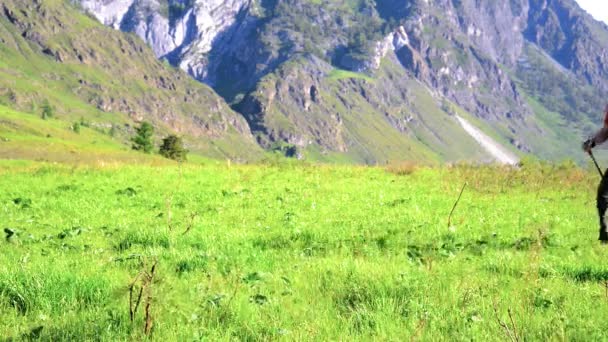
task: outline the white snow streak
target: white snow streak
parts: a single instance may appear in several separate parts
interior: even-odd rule
[[[518,158],[512,153],[508,151],[502,146],[484,133],[476,127],[472,125],[467,121],[460,116],[456,115],[458,121],[466,132],[482,146],[489,154],[493,156],[496,161],[503,164],[514,165],[519,162]]]

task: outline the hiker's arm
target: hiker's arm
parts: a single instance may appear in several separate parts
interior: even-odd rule
[[[600,130],[599,130],[593,138],[595,145],[599,145],[603,143],[607,140],[608,140],[608,127],[604,127]]]
[[[608,127],[604,127],[598,131],[593,137],[584,142],[583,146],[583,150],[587,151],[585,152],[590,152],[592,148],[603,143],[607,140],[608,140]]]

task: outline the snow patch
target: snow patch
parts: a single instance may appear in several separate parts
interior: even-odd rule
[[[471,124],[463,118],[457,115],[456,114],[456,118],[465,131],[485,149],[489,154],[493,156],[496,161],[503,164],[514,165],[519,162],[518,158],[512,153],[508,151],[502,146],[484,133],[479,129]]]

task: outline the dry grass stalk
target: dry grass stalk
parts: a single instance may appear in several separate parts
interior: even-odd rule
[[[135,305],[133,305],[133,295],[135,288],[136,283],[142,273],[140,272],[129,286],[129,310],[130,320],[132,324],[134,320],[134,316],[138,309],[139,305],[140,304],[143,292],[143,287],[139,287],[139,292]]]
[[[493,304],[493,306],[496,320],[503,329],[508,338],[512,341],[519,342],[520,340],[514,321],[512,317],[511,309],[509,307],[508,312],[509,318],[511,323],[511,327],[506,323],[502,320],[500,318],[498,314],[498,310],[497,305],[495,300]]]
[[[231,296],[228,301],[226,306],[229,307],[231,303],[236,296],[241,282],[239,277],[237,275],[235,278],[235,282],[232,295]],[[234,273],[238,275],[241,272],[238,272]]]
[[[182,235],[186,235],[191,229],[193,227],[195,218],[199,215],[195,212],[192,212],[190,216],[190,220],[189,224],[186,228]]]
[[[145,294],[145,305],[144,314],[145,320],[144,332],[147,336],[151,334],[153,323],[153,319],[151,311],[151,306],[153,297],[152,294],[152,286],[158,261],[155,261],[150,270],[150,271],[145,270],[145,265],[144,270],[140,271],[129,286],[129,316],[132,324],[133,323],[142,299],[144,292]],[[138,292],[136,299],[134,301],[134,293]]]
[[[448,218],[448,222],[447,224],[448,228],[451,227],[451,219],[454,212],[461,198],[466,186],[467,186],[467,183],[465,182],[460,192],[458,197],[451,210]]]
[[[146,304],[145,313],[145,325],[144,332],[146,335],[150,335],[153,323],[153,319],[151,313],[151,308],[152,296],[151,285],[153,281],[154,276],[157,263],[157,260],[152,266],[151,271],[147,275],[147,283],[146,287],[148,291],[147,292]]]
[[[410,341],[413,342],[419,340],[426,325],[426,318],[425,320],[424,318],[419,320],[417,325],[415,333],[411,336]]]
[[[514,334],[515,341],[519,341],[519,335],[517,331],[517,328],[512,316],[512,312],[511,308],[508,308],[508,314],[511,324],[512,329]]]

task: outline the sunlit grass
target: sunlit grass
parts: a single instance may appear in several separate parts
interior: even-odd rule
[[[371,340],[509,339],[506,328],[523,340],[595,340],[604,337],[603,314],[608,304],[604,282],[608,280],[607,251],[598,245],[593,195],[597,176],[569,165],[547,165],[524,161],[523,168],[460,166],[433,168],[420,166],[388,168],[301,165],[293,162],[251,166],[211,163],[201,166],[67,166],[18,161],[0,162],[0,216],[4,231],[0,261],[0,337],[87,340],[136,340],[144,335],[145,295],[132,323],[129,314],[129,287],[157,262],[151,293],[152,336],[156,339],[182,340],[207,339]],[[467,185],[448,228],[447,217],[465,181]]]

